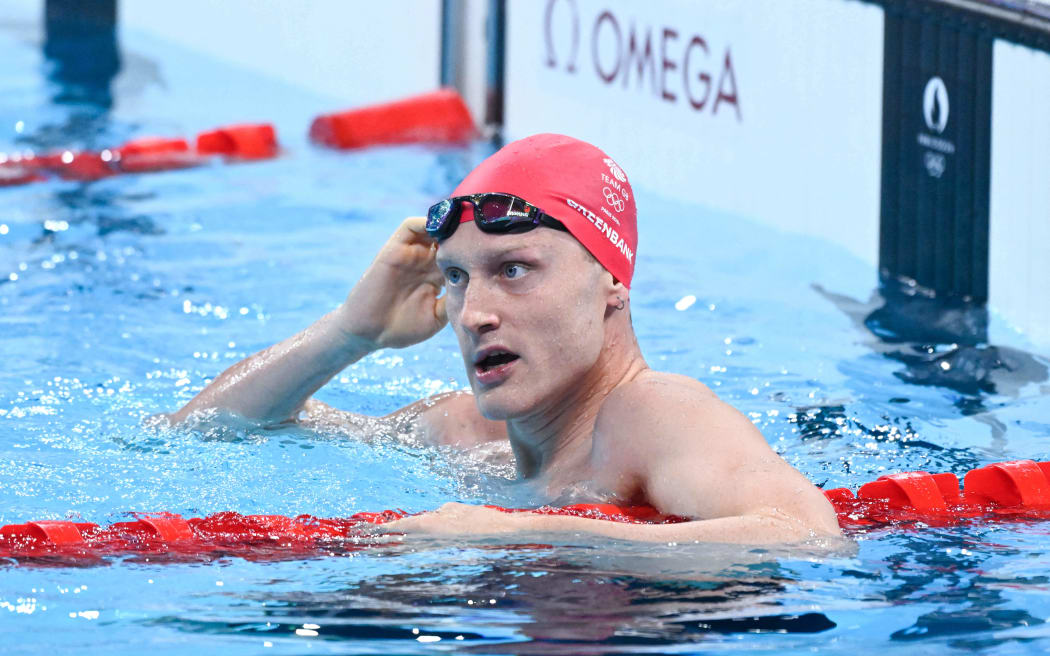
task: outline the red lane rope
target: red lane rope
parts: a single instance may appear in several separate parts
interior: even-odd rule
[[[227,512],[187,520],[173,513],[137,514],[134,521],[118,522],[102,528],[98,524],[50,520],[0,526],[0,558],[48,562],[62,565],[91,564],[109,556],[126,555],[153,560],[195,560],[234,556],[255,560],[299,558],[351,551],[377,545],[372,527],[408,516],[403,510],[389,510],[376,513],[360,512],[348,518],[319,518],[311,516],[249,515]],[[942,526],[977,520],[988,521],[1050,519],[1050,462],[1020,460],[992,464],[966,473],[961,490],[955,474],[912,472],[888,475],[861,486],[856,495],[845,487],[824,492],[837,511],[842,528],[856,529],[886,526]],[[578,516],[607,521],[638,523],[677,523],[689,518],[663,515],[649,506],[624,507],[611,504],[578,504],[569,506],[528,509],[497,509],[505,511]]]
[[[904,523],[943,526],[980,518],[988,520],[1005,519],[1050,519],[1050,462],[1036,462],[1029,460],[1016,460],[987,465],[966,473],[960,490],[958,477],[951,473],[910,472],[887,475],[860,487],[856,495],[846,488],[824,491],[839,515],[840,525],[844,528],[859,528]]]
[[[183,138],[147,137],[130,141],[118,147],[95,152],[69,150],[38,155],[30,152],[0,155],[0,187],[21,185],[56,177],[68,180],[91,181],[122,174],[172,170],[197,166],[216,156],[232,161],[267,159],[278,156],[279,148],[274,127],[267,123],[229,125],[198,134],[192,145]],[[340,149],[353,149],[381,145],[414,143],[462,144],[478,136],[478,131],[463,99],[454,89],[445,88],[435,91],[385,103],[321,115],[314,119],[309,130],[310,139],[317,144]]]
[[[233,512],[223,512],[200,518],[186,518],[170,513],[136,514],[134,521],[118,522],[104,528],[97,524],[54,520],[34,521],[0,527],[0,558],[24,560],[45,560],[54,564],[91,564],[109,556],[127,555],[159,560],[207,559],[232,555],[254,560],[299,558],[354,550],[377,545],[372,527],[410,515],[401,510],[388,510],[377,513],[363,512],[347,518],[319,518],[308,515],[293,517],[277,515],[244,515]],[[506,512],[529,512],[578,516],[619,522],[654,523],[686,521],[682,518],[661,515],[649,506],[621,507],[610,504],[579,504],[559,508],[547,507],[525,510],[498,508]]]
[[[385,144],[428,143],[447,144],[463,143],[475,138],[478,134],[468,108],[460,95],[454,89],[444,88],[439,90],[387,103],[318,116],[310,125],[309,136],[316,143],[339,149],[352,149]]]
[[[198,134],[193,147],[184,138],[146,137],[132,140],[118,147],[97,152],[70,150],[39,155],[29,153],[0,156],[0,186],[11,186],[41,181],[54,177],[68,180],[91,181],[122,174],[164,171],[199,166],[215,156],[228,161],[256,160],[276,157],[279,151],[275,130],[271,124],[237,124],[218,128]]]

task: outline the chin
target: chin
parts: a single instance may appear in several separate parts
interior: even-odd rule
[[[501,398],[503,390],[498,388],[479,392],[475,387],[474,392],[476,405],[481,415],[489,420],[498,421],[507,421],[528,415],[532,409],[531,405],[523,404],[520,398],[513,398],[513,394],[509,399]]]
[[[480,413],[484,418],[494,421],[504,421],[513,419],[523,414],[508,407],[504,404],[496,402],[491,402],[476,396],[476,402]]]

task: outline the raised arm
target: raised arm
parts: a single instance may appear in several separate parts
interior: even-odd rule
[[[442,328],[446,322],[443,298],[439,298],[443,278],[434,263],[436,245],[425,233],[425,218],[407,218],[379,252],[375,259],[341,305],[301,332],[230,367],[181,409],[168,417],[172,423],[181,423],[196,412],[211,411],[236,416],[248,421],[265,425],[278,424],[295,418],[315,391],[343,369],[375,350],[390,347],[405,347],[425,340]]]

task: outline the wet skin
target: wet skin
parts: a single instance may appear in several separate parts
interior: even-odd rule
[[[265,423],[293,420],[342,424],[363,432],[407,431],[426,443],[464,446],[509,439],[519,476],[545,499],[556,500],[567,490],[584,489],[614,503],[648,503],[661,511],[698,520],[672,525],[617,524],[581,518],[501,513],[487,508],[454,504],[388,525],[388,530],[407,533],[457,533],[572,532],[648,541],[790,542],[839,536],[835,513],[820,491],[773,452],[752,423],[692,378],[651,371],[642,357],[630,323],[630,290],[616,281],[568,233],[542,228],[516,235],[486,234],[468,221],[438,247],[425,236],[421,219],[409,219],[392,237],[341,307],[301,333],[232,367],[171,419],[181,421],[204,409],[218,409]],[[427,399],[378,420],[331,408],[308,397],[343,367],[376,349],[420,342],[436,332],[447,319],[457,336],[473,394],[453,393]]]

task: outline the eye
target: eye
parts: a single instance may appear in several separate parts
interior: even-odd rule
[[[516,263],[508,263],[503,265],[503,274],[506,278],[511,279],[519,278],[526,273],[526,269],[523,265]]]
[[[450,286],[457,286],[465,282],[467,275],[464,271],[455,267],[450,267],[445,270],[444,274],[447,282]]]

